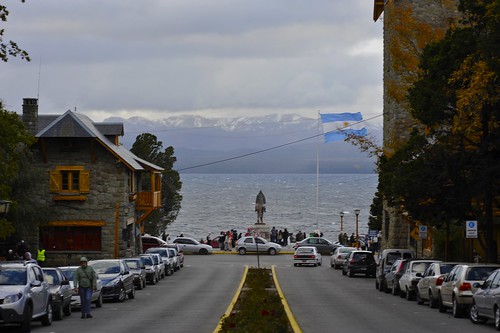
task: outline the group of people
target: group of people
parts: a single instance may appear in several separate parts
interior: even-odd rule
[[[232,249],[236,247],[236,243],[238,239],[242,237],[242,233],[238,234],[237,230],[236,229],[232,229],[228,231],[221,231],[219,237],[218,236],[219,247],[221,251],[232,251]],[[210,244],[211,240],[209,239],[210,235],[210,232],[207,238],[207,244]]]
[[[45,250],[42,246],[37,252],[37,258],[35,259],[33,258],[31,253],[28,248],[24,240],[21,240],[16,246],[16,250],[9,249],[5,258],[6,261],[12,261],[23,260],[27,262],[31,262],[36,263],[40,265],[43,265],[46,259],[45,254]]]

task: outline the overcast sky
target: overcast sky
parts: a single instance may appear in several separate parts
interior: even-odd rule
[[[8,110],[21,112],[22,97],[39,97],[40,113],[59,114],[74,108],[99,122],[110,116],[132,117],[139,116],[156,119],[173,115],[194,114],[209,117],[233,117],[283,113],[294,113],[313,118],[317,117],[317,112],[362,112],[365,119],[382,113],[382,23],[372,21],[373,0],[117,0],[25,1],[1,1],[10,11],[7,23],[1,23],[0,28],[5,28],[4,41],[13,40],[29,53],[32,59],[29,63],[16,58],[0,64],[0,96]]]

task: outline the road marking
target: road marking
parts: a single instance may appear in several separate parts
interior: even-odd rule
[[[276,266],[274,265],[273,264],[271,268],[275,285],[288,318],[290,324],[292,329],[295,333],[302,333],[302,331],[297,322],[288,304],[279,284],[279,282],[277,278],[276,270]]]

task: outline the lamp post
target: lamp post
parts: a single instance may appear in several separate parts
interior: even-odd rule
[[[4,200],[0,200],[0,217],[3,217],[8,213],[11,202],[12,201]]]
[[[339,213],[340,217],[340,231],[343,232],[343,222],[344,212],[342,211]]]
[[[356,217],[356,248],[359,249],[359,238],[358,227],[359,217],[358,219],[360,211],[359,209],[355,209],[355,212],[354,210]]]

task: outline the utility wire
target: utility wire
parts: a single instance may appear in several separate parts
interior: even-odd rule
[[[281,148],[301,142],[316,138],[325,134],[325,132],[321,134],[318,134],[301,139],[264,149],[253,152],[232,157],[215,161],[197,165],[192,166],[179,169],[176,171],[183,171],[203,167],[216,164],[223,163],[229,161],[238,159],[254,155]],[[370,118],[362,120],[344,127],[333,130],[326,133],[341,130],[345,129],[354,125],[356,125],[382,116],[384,114],[379,114],[381,115],[374,116]]]

